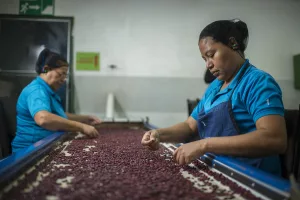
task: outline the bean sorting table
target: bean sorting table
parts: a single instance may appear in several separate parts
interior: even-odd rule
[[[57,200],[78,199],[133,199],[191,199],[218,199],[222,200],[231,199],[289,199],[290,185],[288,181],[271,175],[229,158],[207,154],[187,166],[179,166],[172,159],[172,153],[180,144],[170,144],[162,143],[159,151],[149,151],[141,146],[141,139],[146,130],[152,129],[151,125],[141,122],[105,122],[98,127],[100,134],[98,138],[89,139],[78,133],[56,133],[38,142],[21,152],[14,154],[0,162],[0,199],[10,200],[35,199]]]

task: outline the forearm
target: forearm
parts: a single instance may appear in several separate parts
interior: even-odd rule
[[[204,139],[201,144],[206,149],[203,151],[217,154],[246,157],[250,157],[265,156],[277,154],[285,152],[285,147],[284,143],[280,137],[271,137],[267,134],[263,134],[265,130],[257,130],[252,132],[245,134],[235,136],[221,137],[216,137]]]
[[[189,127],[188,123],[184,122],[182,122],[167,128],[162,128],[157,130],[159,134],[160,142],[170,142],[179,143],[183,142],[188,138],[195,134],[193,130]]]
[[[66,119],[59,116],[51,113],[47,113],[47,114],[42,115],[40,120],[39,121],[38,125],[48,130],[57,131],[78,132],[83,130],[82,129],[83,124],[79,122],[71,120]]]
[[[78,121],[76,122],[86,123],[87,121],[87,116],[85,115],[81,115],[69,113],[66,112],[66,114],[69,120]]]

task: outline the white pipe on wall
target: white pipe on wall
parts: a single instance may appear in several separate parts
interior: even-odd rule
[[[109,93],[107,96],[106,109],[106,119],[113,119],[114,117],[114,97],[113,93]]]

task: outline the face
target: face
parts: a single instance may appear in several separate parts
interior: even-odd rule
[[[238,64],[237,66],[236,52],[231,49],[227,46],[220,42],[218,42],[214,41],[212,37],[205,37],[199,41],[199,47],[202,57],[206,63],[206,66],[210,71],[213,75],[217,77],[217,79],[227,82],[230,82],[231,80],[234,76],[239,66]]]
[[[68,72],[68,68],[67,66],[63,66],[59,68],[54,68],[48,71],[46,75],[47,77],[47,81],[51,88],[53,88],[55,90],[59,89],[64,83],[67,77]]]

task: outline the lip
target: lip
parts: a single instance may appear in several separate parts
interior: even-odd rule
[[[219,75],[219,71],[217,70],[218,71],[214,71],[210,72],[215,76],[218,76]]]

